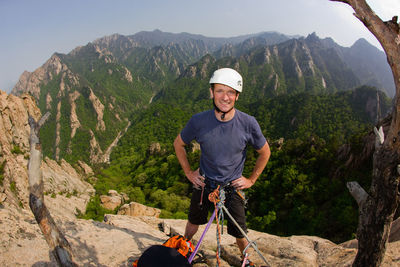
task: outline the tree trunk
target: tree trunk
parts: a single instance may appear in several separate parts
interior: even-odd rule
[[[29,187],[30,192],[29,199],[29,203],[30,207],[52,253],[60,266],[78,266],[73,262],[70,245],[62,233],[57,226],[44,203],[43,190],[43,185],[42,172],[40,168],[42,160],[41,145],[40,146],[39,133],[40,128],[45,122],[51,113],[46,113],[37,124],[32,117],[29,117],[29,123],[31,130],[29,139],[30,145],[30,157],[28,165]]]
[[[394,105],[391,116],[391,122],[386,138],[383,137],[383,131],[380,132],[376,131],[378,141],[376,143],[375,151],[373,157],[373,175],[369,194],[365,194],[361,192],[355,193],[351,190],[359,191],[361,189],[351,185],[347,185],[359,204],[359,222],[357,231],[358,247],[358,251],[353,266],[380,266],[384,257],[390,229],[397,208],[399,204],[399,174],[398,170],[400,155],[400,123],[399,119],[400,105],[400,28],[397,22],[398,17],[394,16],[391,21],[383,22],[373,11],[368,5],[365,0],[329,0],[331,1],[342,2],[351,6],[355,12],[354,14],[369,30],[378,39],[386,53],[388,62],[392,70],[396,88],[396,93],[394,99]],[[363,196],[363,199],[357,199],[358,195]]]

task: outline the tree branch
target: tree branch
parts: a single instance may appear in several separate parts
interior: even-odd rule
[[[349,4],[349,1],[347,0],[331,0],[329,1],[336,2],[340,2],[344,3]]]
[[[384,127],[380,126],[379,131],[375,126],[374,128],[374,132],[376,136],[375,143],[375,149],[378,149],[384,142],[384,135],[383,128]]]
[[[356,200],[359,207],[360,208],[362,207],[368,197],[368,193],[355,181],[350,182],[346,183],[346,185],[354,199]]]
[[[51,114],[47,113],[37,122],[30,116],[28,120],[31,129],[29,138],[30,148],[30,158],[28,164],[28,171],[30,195],[29,196],[29,205],[42,232],[52,252],[60,266],[78,266],[73,262],[70,245],[62,233],[57,226],[44,203],[42,171],[41,170],[42,155],[39,134],[40,127],[44,124]]]

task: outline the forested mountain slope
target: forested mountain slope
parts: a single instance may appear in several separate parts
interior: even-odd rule
[[[255,98],[265,98],[280,95],[304,92],[317,93],[335,92],[352,89],[364,83],[358,74],[343,59],[359,51],[355,48],[351,50],[343,57],[342,48],[334,43],[319,39],[315,34],[298,39],[273,32],[269,32],[228,38],[213,38],[185,33],[176,34],[157,31],[143,32],[128,36],[117,34],[100,38],[67,54],[55,54],[41,67],[31,73],[25,72],[13,90],[14,95],[29,91],[36,99],[42,112],[50,111],[52,115],[49,123],[43,130],[44,140],[43,145],[45,154],[55,159],[64,158],[71,162],[81,159],[89,163],[99,163],[108,162],[109,153],[122,135],[129,124],[129,118],[133,113],[148,107],[151,102],[172,87],[179,86],[171,97],[176,98],[188,93],[186,100],[197,100],[190,95],[192,78],[202,78],[202,85],[207,86],[204,82],[215,68],[222,66],[230,66],[239,70],[243,75],[246,85],[246,92],[242,98],[244,104]],[[367,79],[376,81],[371,74]],[[208,95],[201,90],[201,97]],[[373,49],[369,49],[370,53],[378,53]]]
[[[163,209],[162,216],[185,218],[190,189],[172,149],[172,142],[192,114],[212,107],[208,89],[208,81],[212,72],[219,67],[231,67],[237,69],[244,77],[244,90],[237,103],[237,108],[256,117],[272,147],[271,161],[255,186],[249,192],[249,224],[254,229],[281,234],[309,234],[322,236],[337,241],[350,239],[356,225],[356,207],[345,186],[347,179],[357,180],[362,184],[368,183],[369,173],[368,163],[359,170],[347,170],[347,177],[333,175],[345,162],[337,153],[342,145],[350,142],[355,150],[362,145],[362,137],[390,109],[390,100],[383,92],[391,89],[379,87],[380,91],[362,84],[373,81],[373,85],[380,84],[381,70],[369,71],[382,56],[382,52],[363,43],[347,48],[340,47],[330,39],[320,39],[314,33],[306,38],[291,38],[274,32],[231,38],[212,38],[184,33],[174,34],[155,31],[139,33],[131,36],[113,35],[98,39],[67,54],[55,54],[41,67],[34,72],[23,74],[13,93],[28,92],[34,96],[42,112],[50,111],[53,115],[41,130],[44,155],[57,159],[63,158],[72,163],[82,160],[98,167],[97,193],[88,206],[86,217],[102,219],[102,211],[99,206],[99,195],[113,189],[127,193],[130,199]],[[189,150],[190,161],[195,165],[200,153],[195,143]],[[256,156],[250,148],[245,172],[247,176]],[[363,70],[354,62],[361,57],[365,61]]]

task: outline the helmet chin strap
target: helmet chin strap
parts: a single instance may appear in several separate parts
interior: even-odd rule
[[[215,109],[218,113],[222,113],[221,118],[221,120],[225,120],[225,116],[227,112],[228,114],[233,108],[233,107],[229,110],[226,112],[221,111],[217,106],[215,103],[214,98],[213,100],[213,104]]]

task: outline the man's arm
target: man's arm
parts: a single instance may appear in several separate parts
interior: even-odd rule
[[[270,148],[268,144],[268,142],[266,142],[264,146],[260,149],[255,151],[259,154],[252,172],[249,178],[247,178],[243,176],[233,181],[232,184],[235,188],[240,190],[250,188],[256,181],[261,174],[269,160],[271,153]]]
[[[179,134],[176,138],[174,142],[174,147],[176,155],[181,166],[185,174],[188,179],[193,185],[197,187],[201,187],[205,186],[204,181],[204,177],[201,176],[198,169],[194,171],[191,170],[191,167],[187,158],[185,147],[186,145]]]

